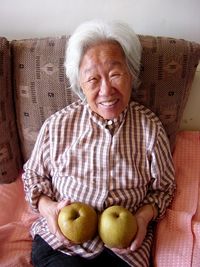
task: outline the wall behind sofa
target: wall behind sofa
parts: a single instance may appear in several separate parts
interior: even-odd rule
[[[37,37],[58,36],[71,33],[79,23],[86,20],[96,18],[124,20],[131,25],[135,29],[136,33],[144,34],[168,36],[178,38],[182,38],[200,43],[200,0],[169,0],[165,1],[161,0],[73,0],[0,0],[0,36],[5,36],[10,40],[17,39]],[[197,71],[191,94],[187,105],[184,114],[181,124],[181,129],[200,130],[200,114],[199,110],[200,94],[200,71]]]

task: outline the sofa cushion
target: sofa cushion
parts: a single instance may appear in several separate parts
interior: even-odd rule
[[[78,98],[70,91],[64,68],[65,49],[67,37],[51,38],[37,39],[17,40],[12,42],[13,65],[14,71],[16,111],[22,151],[25,160],[29,157],[36,139],[39,129],[46,118],[51,114],[69,104]],[[198,62],[200,53],[200,46],[192,42],[164,37],[139,36],[143,49],[140,80],[141,84],[139,88],[133,92],[133,98],[153,110],[160,118],[163,123],[169,137],[172,149],[174,146],[176,134],[178,130],[180,121],[188,96]]]
[[[195,72],[200,59],[200,44],[199,44],[181,39],[163,37],[145,36],[140,36],[140,40],[143,48],[141,72],[140,79],[142,83],[138,90],[134,90],[134,98],[139,102],[150,108],[161,120],[167,132],[170,142],[172,151],[173,151],[178,130],[183,113],[193,81]]]
[[[75,101],[78,97],[73,94],[69,87],[68,81],[65,75],[64,64],[66,40],[67,40],[67,37],[55,38],[34,39],[14,41],[12,43],[13,66],[14,74],[15,99],[16,105],[17,121],[21,144],[21,148],[23,155],[24,161],[26,161],[30,155],[36,139],[39,130],[45,119],[58,110]]]
[[[14,111],[14,105],[11,84],[10,59],[10,50],[9,43],[6,38],[0,37],[0,183],[8,183],[14,181],[18,174],[18,171],[21,167],[21,159],[18,140],[16,122]]]

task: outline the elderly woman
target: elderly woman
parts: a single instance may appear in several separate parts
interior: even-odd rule
[[[158,118],[147,108],[131,100],[131,94],[134,86],[137,86],[140,66],[141,46],[136,34],[127,25],[119,23],[106,23],[99,21],[90,21],[79,26],[69,40],[66,55],[66,70],[73,90],[79,95],[81,99],[48,118],[41,129],[31,157],[25,165],[23,177],[26,195],[32,207],[41,214],[38,220],[33,224],[31,232],[34,239],[32,251],[33,266],[104,266],[149,266],[150,250],[153,237],[152,222],[162,217],[173,196],[175,187],[174,182],[174,170],[168,140],[162,125]],[[58,212],[63,206],[76,201],[83,202],[89,204],[99,213],[109,206],[120,205],[126,208],[136,216],[138,227],[136,237],[126,249],[107,248],[97,234],[93,240],[76,245],[72,243],[62,235],[57,224]]]

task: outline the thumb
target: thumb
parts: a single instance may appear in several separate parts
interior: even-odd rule
[[[58,211],[59,210],[68,205],[72,203],[71,202],[69,199],[65,199],[61,201],[60,201],[57,206]]]
[[[140,247],[142,243],[141,240],[139,240],[135,239],[131,244],[130,249],[131,251],[135,251],[136,250]]]

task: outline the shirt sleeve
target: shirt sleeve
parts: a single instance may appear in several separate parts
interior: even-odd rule
[[[152,204],[156,206],[158,210],[158,215],[156,219],[157,220],[163,216],[167,208],[170,204],[173,198],[175,189],[176,188],[175,181],[175,174],[172,156],[170,149],[169,141],[163,128],[164,127],[160,127],[158,132],[157,139],[154,144],[152,152],[150,156],[150,162],[151,182],[148,191],[146,198],[145,196],[144,204]]]
[[[42,194],[49,196],[51,198],[53,197],[50,172],[51,167],[50,156],[50,150],[49,133],[48,120],[43,125],[39,133],[33,150],[30,158],[24,166],[24,172],[22,176],[26,198],[32,208],[36,211],[39,211],[37,206],[39,198]]]

